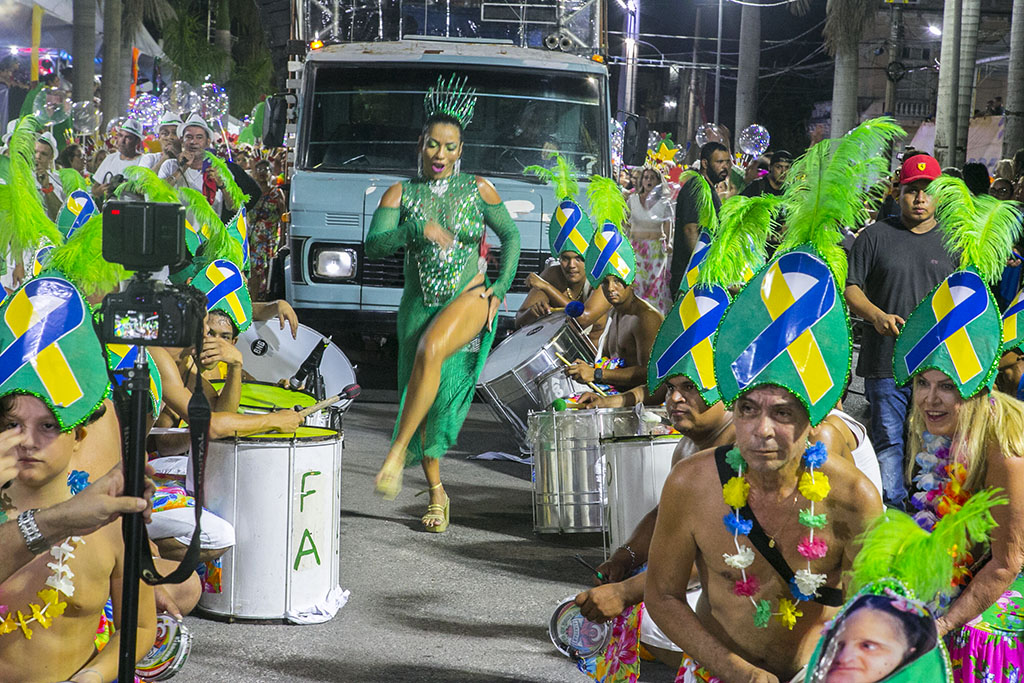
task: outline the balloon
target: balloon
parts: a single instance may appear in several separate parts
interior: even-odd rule
[[[71,107],[71,111],[70,116],[72,126],[76,134],[91,135],[97,132],[99,122],[99,113],[95,102],[91,100],[74,102]]]
[[[654,187],[650,193],[645,197],[644,205],[648,207],[648,212],[650,219],[657,221],[666,221],[673,220],[675,212],[673,199],[674,195],[672,183],[665,182]]]
[[[770,135],[764,127],[758,124],[753,124],[741,130],[738,140],[738,146],[744,153],[753,157],[758,157],[765,153],[769,146],[770,142]]]
[[[55,87],[47,87],[41,89],[34,99],[33,106],[33,115],[42,125],[53,124],[60,124],[66,121],[70,112],[72,103],[71,99],[67,92]]]
[[[200,108],[201,101],[199,95],[191,85],[183,81],[173,81],[159,96],[165,107],[165,110],[179,114],[183,119]]]
[[[222,119],[228,112],[228,97],[224,89],[213,83],[205,83],[200,87],[201,115],[208,121],[214,121]]]
[[[142,94],[136,97],[129,110],[129,116],[136,119],[146,128],[151,128],[156,126],[165,111],[165,104],[159,97],[149,94]]]
[[[697,127],[695,134],[695,140],[700,148],[709,142],[724,142],[724,133],[716,123],[706,123]]]
[[[126,121],[128,117],[122,116],[110,120],[107,124],[105,132],[107,137],[113,136],[117,131]]]

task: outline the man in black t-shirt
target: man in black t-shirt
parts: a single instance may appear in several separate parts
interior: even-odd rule
[[[865,379],[865,395],[871,406],[871,439],[879,461],[886,505],[903,507],[908,496],[904,480],[904,428],[911,396],[911,387],[897,387],[893,378],[893,351],[895,339],[908,316],[933,288],[955,269],[954,258],[946,251],[935,217],[934,201],[925,191],[929,183],[941,174],[938,161],[929,155],[919,154],[905,159],[900,174],[899,218],[879,221],[863,229],[855,240],[850,254],[845,296],[851,311],[870,324],[865,327],[856,372]]]
[[[675,227],[673,239],[673,249],[670,267],[670,293],[674,297],[685,274],[701,229],[696,202],[696,188],[692,185],[699,182],[709,183],[711,189],[711,196],[716,215],[721,207],[721,201],[714,188],[727,177],[731,164],[731,158],[727,148],[719,142],[708,142],[700,150],[700,176],[686,183],[679,191],[675,215]]]
[[[743,196],[754,197],[767,194],[782,196],[782,187],[793,160],[792,154],[785,150],[778,150],[771,155],[769,169],[769,173],[765,176],[751,182],[740,194]]]

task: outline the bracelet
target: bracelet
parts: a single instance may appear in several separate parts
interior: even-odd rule
[[[599,383],[603,383],[603,368],[597,367],[594,371],[594,381]],[[622,546],[625,547],[628,549],[628,546]],[[632,555],[632,551],[631,552]]]
[[[631,564],[630,569],[632,569],[636,566],[637,562],[637,557],[635,553],[631,547],[628,544],[619,546],[619,549],[623,549],[627,551],[631,558]]]
[[[30,509],[19,514],[17,520],[17,524],[27,548],[33,555],[37,555],[47,550],[50,545],[39,529],[35,519],[35,514],[39,509]]]

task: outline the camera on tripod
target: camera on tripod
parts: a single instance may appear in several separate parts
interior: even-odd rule
[[[150,279],[150,274],[166,267],[177,268],[185,264],[188,258],[185,242],[185,208],[179,204],[148,202],[109,202],[104,206],[103,227],[103,258],[137,272],[123,292],[108,294],[103,300],[101,336],[104,343],[174,347],[187,347],[196,343],[206,312],[204,296],[192,287],[169,285]]]

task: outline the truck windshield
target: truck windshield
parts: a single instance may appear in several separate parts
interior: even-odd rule
[[[602,114],[603,81],[596,76],[581,73],[482,67],[458,69],[456,74],[468,76],[468,86],[476,89],[478,97],[474,116],[465,134],[461,171],[486,176],[521,177],[524,166],[533,164],[550,165],[550,152],[558,152],[572,161],[582,174],[606,173],[607,122]],[[423,97],[441,72],[447,78],[453,69],[438,69],[436,65],[351,65],[317,64],[315,68],[312,91],[306,102],[305,131],[306,147],[300,154],[301,167],[308,170],[358,173],[383,172],[414,176],[417,170],[417,142],[424,119]]]

